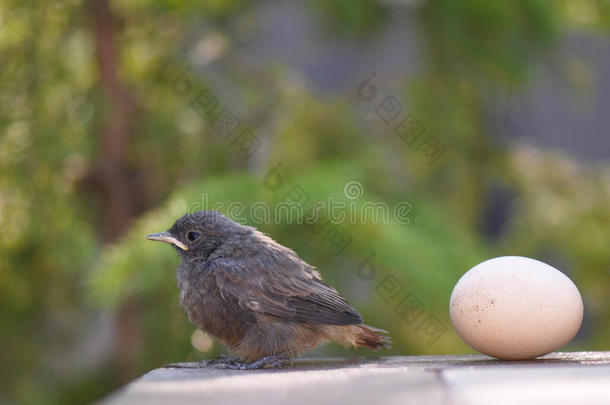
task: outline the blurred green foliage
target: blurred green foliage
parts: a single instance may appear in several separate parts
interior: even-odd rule
[[[260,225],[260,229],[294,250],[313,265],[361,311],[367,323],[390,330],[396,346],[383,354],[451,353],[469,351],[450,326],[447,308],[449,293],[461,274],[476,263],[495,255],[518,254],[547,259],[569,273],[584,294],[588,319],[573,348],[602,349],[610,337],[610,314],[607,306],[610,227],[610,175],[607,167],[588,168],[563,156],[530,148],[503,149],[485,122],[486,107],[492,95],[526,86],[541,57],[569,29],[607,29],[610,19],[609,2],[588,0],[487,2],[478,0],[413,2],[409,9],[416,16],[425,70],[405,84],[404,96],[419,119],[434,130],[449,152],[433,167],[396,137],[380,136],[358,124],[349,96],[321,99],[311,93],[285,65],[252,66],[238,56],[240,46],[256,28],[258,21],[247,13],[259,3],[244,0],[184,1],[115,1],[111,4],[117,17],[118,73],[136,106],[123,162],[136,196],[128,229],[120,239],[109,240],[103,235],[106,191],[98,185],[104,134],[113,106],[99,75],[91,1],[57,0],[47,2],[4,0],[0,3],[0,378],[0,402],[11,399],[21,403],[79,403],[98,398],[134,376],[167,362],[200,359],[222,351],[217,342],[208,353],[197,352],[189,341],[193,330],[178,305],[174,270],[178,260],[173,250],[143,240],[147,233],[164,230],[193,203],[208,195],[209,204],[239,202],[249,207],[257,201],[274,206],[297,184],[315,201],[345,200],[345,182],[358,180],[366,192],[354,202],[360,209],[365,202],[411,203],[410,224],[344,223],[353,241],[341,255],[305,225],[283,222]],[[189,106],[190,99],[176,94],[174,81],[199,51],[231,82],[223,91],[205,69],[188,73],[194,88],[211,88],[222,104],[227,92],[243,104],[230,106],[264,144],[251,159],[246,159]],[[314,1],[308,6],[328,37],[350,42],[382,31],[400,2]],[[102,312],[115,317],[114,346],[94,364],[77,364],[65,354],[85,340],[95,314]],[[488,192],[500,183],[516,196],[507,229],[498,241],[487,240],[481,230]],[[395,310],[398,300],[411,293],[448,329],[433,345]],[[393,276],[404,286],[398,297],[386,301],[377,290],[386,276]],[[265,175],[280,163],[283,182],[278,190],[265,186]],[[367,281],[358,272],[371,253],[379,276]],[[317,354],[371,355],[329,346]],[[75,376],[60,373],[62,362],[80,370]]]

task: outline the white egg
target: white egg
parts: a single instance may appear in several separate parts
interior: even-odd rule
[[[506,256],[491,259],[476,265],[463,275],[455,286],[450,299],[450,314],[452,322],[457,332],[468,345],[482,353],[495,357],[510,360],[531,359],[551,352],[567,344],[575,335],[579,329],[583,318],[583,303],[581,295],[574,283],[565,275],[553,267],[535,259],[516,256]]]

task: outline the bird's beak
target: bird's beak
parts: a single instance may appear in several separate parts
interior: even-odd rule
[[[162,232],[160,233],[150,234],[146,236],[147,239],[155,241],[159,241],[175,245],[176,246],[183,250],[188,251],[189,247],[184,244],[174,237],[168,232]]]

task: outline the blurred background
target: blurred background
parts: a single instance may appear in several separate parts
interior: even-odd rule
[[[330,345],[312,352],[312,356],[399,355],[471,353],[449,324],[448,301],[453,286],[466,270],[489,257],[512,254],[536,257],[564,271],[579,286],[586,305],[582,329],[566,350],[607,350],[610,339],[610,113],[610,2],[606,0],[520,0],[501,2],[469,0],[290,1],[80,0],[1,0],[0,13],[0,403],[85,403],[99,398],[142,373],[169,362],[194,361],[224,353],[221,345],[189,324],[179,304],[174,272],[179,260],[173,249],[146,241],[144,235],[164,230],[188,210],[213,207],[241,222],[258,227],[311,263],[360,311],[369,324],[391,331],[394,348],[372,353]],[[380,202],[391,208],[388,221],[347,218],[339,223],[303,224],[283,216],[261,221],[252,208],[294,200],[307,210],[316,202],[332,199],[363,211]]]

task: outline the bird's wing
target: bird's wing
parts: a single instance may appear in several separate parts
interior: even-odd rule
[[[242,308],[259,313],[270,315],[288,321],[335,325],[362,324],[361,315],[344,300],[335,289],[322,282],[317,272],[303,262],[299,263],[293,261],[292,266],[305,266],[297,269],[286,269],[279,265],[251,266],[246,267],[237,260],[227,259],[216,259],[208,264],[215,277],[221,297],[230,302],[236,299]]]

